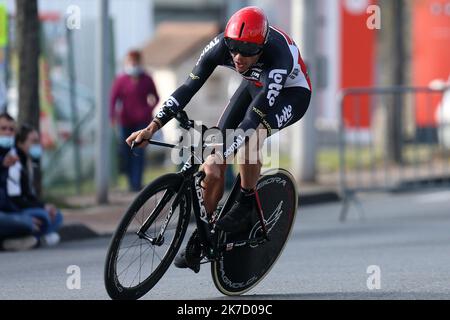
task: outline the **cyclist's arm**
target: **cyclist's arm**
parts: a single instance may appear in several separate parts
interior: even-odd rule
[[[155,120],[158,124],[159,127],[161,127],[171,120],[174,114],[185,107],[196,93],[203,85],[218,65],[222,63],[225,51],[223,39],[223,35],[221,34],[214,38],[205,48],[199,58],[195,66],[183,85],[180,86],[164,103],[162,108],[156,115]]]

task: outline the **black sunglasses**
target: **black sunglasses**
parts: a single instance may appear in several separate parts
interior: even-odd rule
[[[225,38],[225,43],[230,52],[234,53],[238,53],[245,57],[255,56],[261,52],[263,48],[263,45],[259,45],[254,43],[239,41],[229,38]]]

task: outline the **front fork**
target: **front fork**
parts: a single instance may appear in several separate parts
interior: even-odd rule
[[[146,233],[150,226],[173,195],[174,192],[171,190],[166,190],[161,200],[152,212],[147,218],[145,222],[137,232],[137,234],[141,239],[145,239],[153,245],[161,246],[164,242],[164,234],[167,227],[169,223],[175,209],[178,205],[181,197],[185,191],[185,180],[181,186],[180,191],[176,194],[175,198],[172,203],[168,213],[163,223],[157,236],[153,238]]]

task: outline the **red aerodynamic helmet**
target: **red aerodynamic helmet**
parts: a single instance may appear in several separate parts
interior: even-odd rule
[[[224,36],[226,43],[230,51],[238,52],[245,56],[251,56],[259,53],[262,49],[265,42],[266,42],[269,29],[268,21],[263,11],[259,8],[254,6],[250,6],[241,9],[234,14],[232,16],[228,22],[225,29]]]

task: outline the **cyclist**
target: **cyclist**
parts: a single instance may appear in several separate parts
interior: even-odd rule
[[[281,130],[301,119],[307,110],[311,95],[311,85],[306,67],[301,57],[299,49],[289,36],[281,30],[269,25],[264,13],[259,7],[245,7],[233,14],[226,26],[225,31],[217,36],[206,46],[187,80],[166,100],[161,110],[147,127],[130,135],[127,140],[128,145],[148,139],[171,119],[176,112],[184,108],[209,77],[217,66],[224,66],[239,72],[244,79],[230,100],[217,125],[225,135],[225,129],[264,130],[269,137],[274,130]],[[224,193],[224,176],[227,160],[233,157],[246,140],[241,135],[223,138],[225,143],[223,150],[218,150],[206,159],[202,167],[207,177],[202,181],[204,188],[204,203],[208,214],[212,215]],[[258,158],[258,163],[254,164],[247,163],[239,164],[241,179],[241,192],[231,209],[216,223],[216,227],[227,232],[240,231],[248,225],[255,201],[255,186],[260,175],[261,163]],[[201,256],[201,249],[195,230],[186,247],[175,259],[175,266],[182,268],[188,267],[198,273]],[[146,141],[139,146],[147,146]]]

